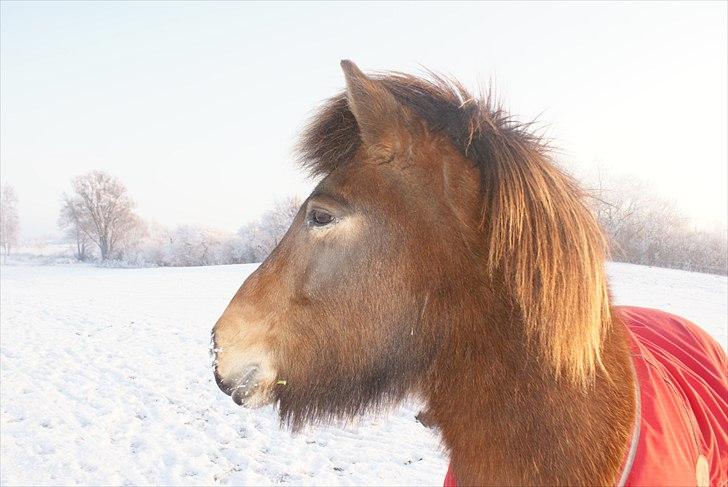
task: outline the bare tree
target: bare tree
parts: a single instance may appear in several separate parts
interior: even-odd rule
[[[64,195],[58,222],[59,227],[65,232],[67,238],[76,244],[74,253],[77,260],[84,261],[89,257],[89,252],[90,240],[88,236],[91,230],[91,226],[81,205],[79,199],[68,195]]]
[[[4,255],[8,256],[17,243],[19,234],[19,221],[17,207],[17,196],[13,187],[8,185],[3,185],[0,189],[0,246]]]
[[[139,220],[133,212],[134,203],[127,193],[126,187],[117,179],[101,171],[93,171],[82,176],[77,177],[72,181],[73,193],[69,198],[70,202],[64,205],[70,211],[77,212],[77,229],[98,247],[102,261],[115,256],[119,246],[139,224]]]

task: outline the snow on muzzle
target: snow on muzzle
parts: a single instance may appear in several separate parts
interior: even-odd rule
[[[266,357],[262,357],[260,353],[253,353],[242,351],[233,355],[234,350],[228,351],[215,347],[213,351],[215,359],[213,365],[214,374],[217,385],[224,393],[230,396],[236,404],[246,407],[256,408],[272,402],[272,388],[280,381],[276,381],[276,374]]]

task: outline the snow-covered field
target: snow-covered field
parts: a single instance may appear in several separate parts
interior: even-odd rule
[[[417,404],[406,405],[384,416],[363,418],[354,424],[313,428],[295,435],[280,430],[272,408],[250,411],[239,408],[216,388],[209,365],[209,329],[254,265],[195,268],[111,269],[77,265],[41,266],[2,266],[0,282],[0,482],[4,485],[75,484],[326,484],[441,485],[447,464],[436,435],[416,422]],[[614,295],[619,303],[657,307],[686,316],[706,328],[724,347],[727,339],[728,279],[724,277],[614,263],[610,267]]]

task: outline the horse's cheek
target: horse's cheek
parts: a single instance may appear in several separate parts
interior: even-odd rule
[[[301,276],[301,290],[312,298],[324,302],[341,301],[349,298],[352,284],[360,288],[367,286],[368,281],[367,277],[372,272],[368,248],[361,242],[337,244],[337,242],[323,242],[313,249],[304,266],[304,270]]]

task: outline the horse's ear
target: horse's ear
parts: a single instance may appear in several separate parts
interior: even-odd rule
[[[348,60],[341,60],[341,66],[345,74],[347,89],[347,98],[349,107],[357,122],[362,140],[369,145],[379,142],[399,126],[404,119],[404,109],[391,93],[377,80],[368,77],[352,62]]]

